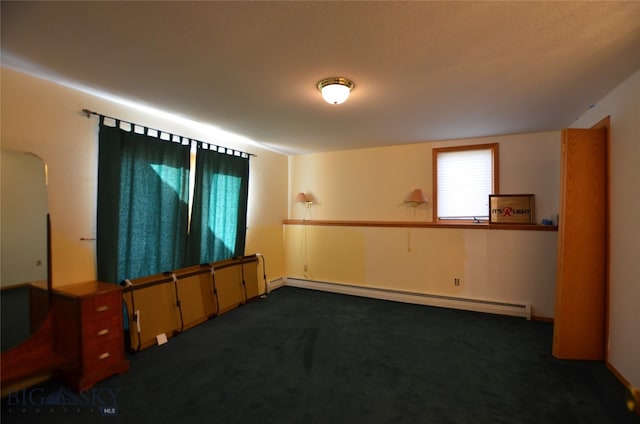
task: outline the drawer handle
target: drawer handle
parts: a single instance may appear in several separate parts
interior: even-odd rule
[[[101,336],[105,335],[109,333],[109,329],[105,328],[106,329],[103,329],[97,332],[97,336]]]
[[[96,308],[96,312],[104,312],[108,310],[110,308],[106,305],[101,305],[103,306],[100,306]]]
[[[111,355],[110,354],[109,352],[106,352],[99,355],[99,359],[102,360],[107,358]]]

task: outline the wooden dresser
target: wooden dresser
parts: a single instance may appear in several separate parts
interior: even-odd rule
[[[54,330],[53,351],[70,359],[69,365],[62,370],[61,376],[70,385],[81,392],[90,388],[96,383],[114,374],[126,372],[130,365],[125,358],[122,311],[122,288],[116,284],[99,282],[89,282],[60,287],[52,290],[51,297]]]

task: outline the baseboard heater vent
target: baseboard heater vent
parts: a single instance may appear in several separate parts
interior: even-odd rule
[[[516,304],[504,302],[473,299],[422,293],[409,292],[379,288],[363,287],[337,283],[316,281],[293,278],[285,278],[285,286],[296,287],[371,298],[423,305],[497,314],[515,316],[531,319],[531,304]]]

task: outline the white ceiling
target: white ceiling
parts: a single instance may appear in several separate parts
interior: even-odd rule
[[[279,152],[294,154],[460,138],[555,130],[566,127],[640,66],[640,2],[206,2],[1,2],[2,65],[39,75],[69,81],[217,127],[248,138]],[[322,100],[315,83],[330,76],[346,76],[357,84],[348,102],[331,106]]]

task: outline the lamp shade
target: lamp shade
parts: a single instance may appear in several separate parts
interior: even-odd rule
[[[340,104],[345,102],[348,98],[354,86],[353,82],[345,78],[339,77],[335,77],[333,78],[328,78],[318,82],[317,86],[321,93],[323,98],[327,103],[334,104]]]
[[[420,204],[426,203],[429,201],[428,200],[424,193],[423,193],[421,189],[415,189],[411,194],[407,200],[407,202],[411,203],[412,206],[416,206]]]
[[[295,201],[305,203],[309,201],[307,196],[306,195],[306,194],[301,192],[296,195]]]

